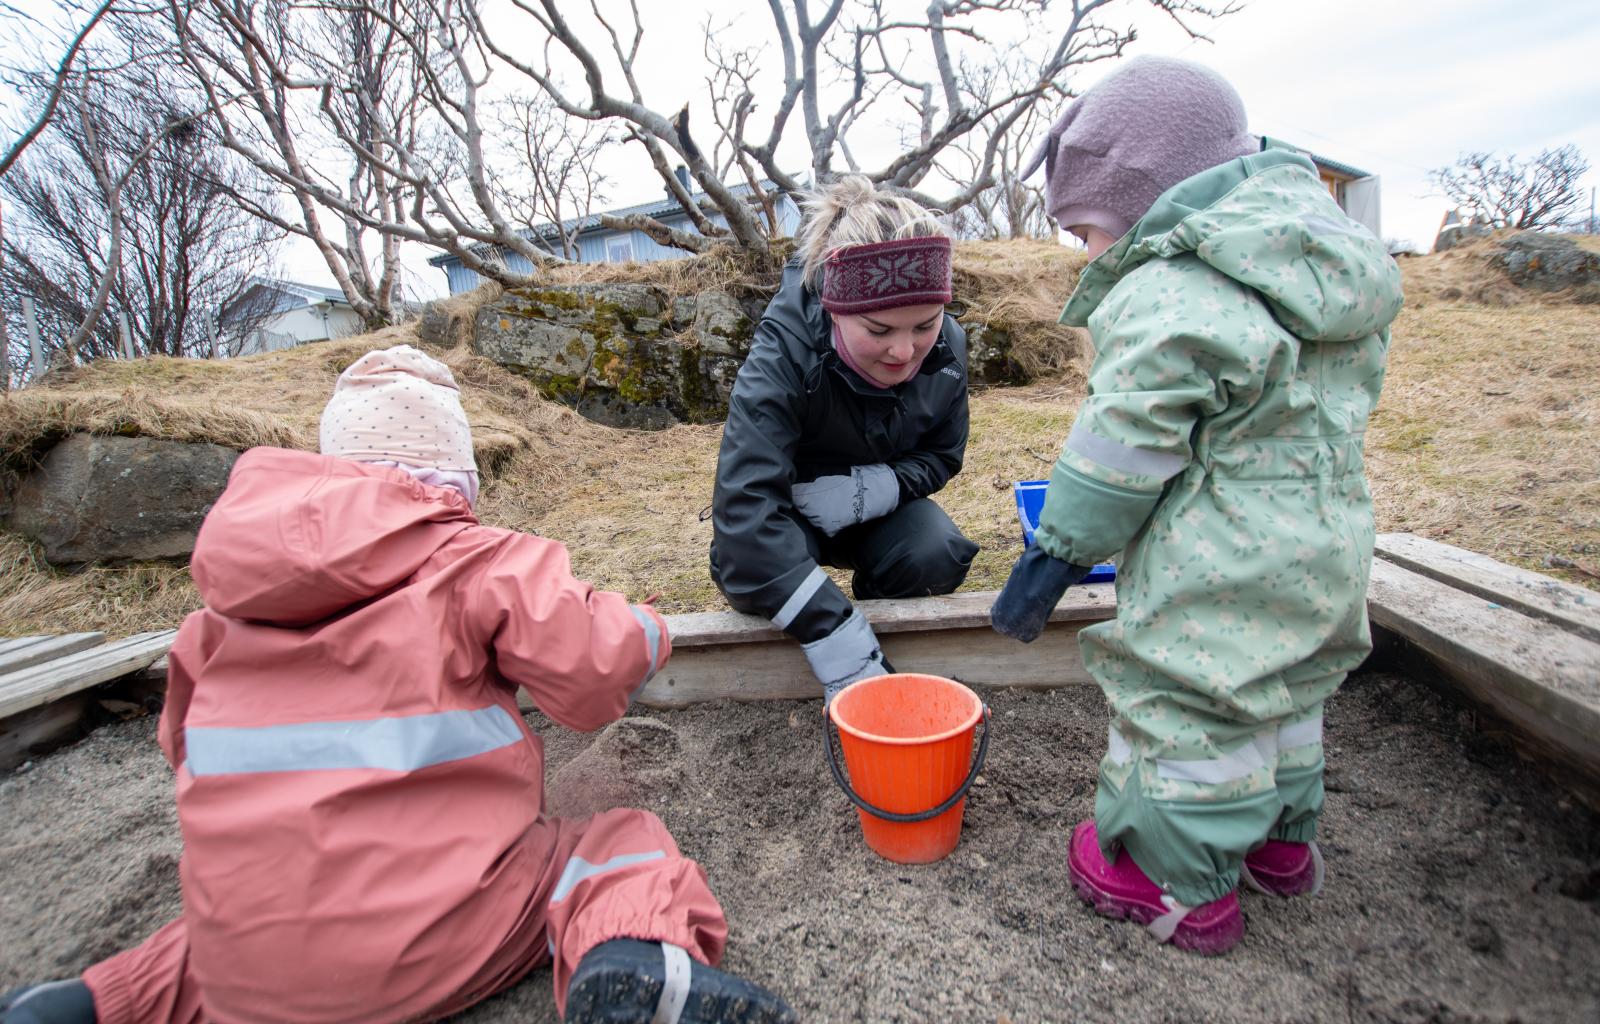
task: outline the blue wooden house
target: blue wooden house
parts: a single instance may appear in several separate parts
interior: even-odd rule
[[[561,235],[577,229],[577,261],[583,263],[651,261],[684,257],[689,254],[682,250],[661,245],[639,230],[616,230],[601,226],[601,217],[607,215],[622,217],[640,213],[675,229],[694,233],[696,228],[675,198],[667,196],[657,201],[566,220],[560,230],[552,222],[522,230],[522,235],[557,256],[562,253]],[[463,266],[459,258],[449,253],[429,258],[429,264],[445,271],[451,295],[473,290],[480,282],[480,275]],[[773,198],[781,235],[790,236],[797,230],[802,216],[793,197],[780,191],[769,181],[762,186]],[[514,252],[501,252],[501,260],[514,272],[531,274],[534,268],[526,258]],[[752,191],[747,184],[729,187],[736,196],[747,196]],[[708,219],[719,226],[726,226],[726,218],[718,213],[707,213]],[[698,202],[706,197],[704,192],[695,192],[692,197]],[[687,178],[686,171],[679,169],[680,181]]]

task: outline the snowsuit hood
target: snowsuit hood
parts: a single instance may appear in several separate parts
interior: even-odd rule
[[[1122,278],[1150,260],[1191,254],[1222,274],[1259,294],[1279,322],[1297,337],[1314,342],[1353,342],[1375,334],[1390,325],[1404,302],[1399,269],[1377,237],[1347,219],[1302,212],[1280,201],[1308,175],[1316,182],[1315,165],[1296,152],[1270,150],[1245,156],[1188,178],[1161,195],[1149,211],[1126,235],[1087,266],[1060,319],[1065,325],[1086,326],[1093,311]]]
[[[454,535],[478,523],[465,499],[453,489],[427,486],[398,469],[366,465],[334,457],[274,448],[256,448],[242,455],[231,472],[229,484],[199,532],[190,566],[199,591],[210,609],[232,618],[294,628],[320,621],[379,595],[406,581]]]

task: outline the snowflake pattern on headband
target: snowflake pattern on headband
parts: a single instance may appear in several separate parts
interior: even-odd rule
[[[832,313],[852,314],[926,303],[946,304],[951,298],[951,243],[947,237],[933,236],[844,247],[826,260],[821,300],[825,309]]]

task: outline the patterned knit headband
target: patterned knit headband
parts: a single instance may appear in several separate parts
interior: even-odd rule
[[[825,260],[821,300],[825,310],[835,314],[857,314],[892,308],[933,303],[946,304],[952,299],[951,242],[947,236],[927,236],[851,246],[836,251]]]

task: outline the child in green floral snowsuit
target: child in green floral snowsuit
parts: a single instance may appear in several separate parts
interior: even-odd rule
[[[1265,150],[1246,132],[1242,105],[1229,84],[1203,67],[1171,59],[1139,58],[1079,97],[1055,125],[1040,157],[1049,161],[1048,200],[1057,223],[1085,239],[1092,257],[1060,319],[1090,329],[1095,349],[1088,394],[1054,469],[1035,544],[1020,560],[994,609],[995,628],[1029,640],[1079,568],[1119,553],[1117,618],[1082,633],[1082,657],[1107,696],[1112,716],[1093,819],[1074,831],[1069,860],[1075,889],[1101,912],[1147,923],[1159,938],[1202,953],[1222,952],[1242,938],[1244,926],[1234,891],[1241,879],[1281,896],[1315,891],[1322,863],[1312,839],[1323,802],[1322,703],[1371,649],[1365,602],[1375,532],[1361,453],[1367,419],[1380,394],[1391,323],[1402,303],[1398,269],[1376,237],[1339,210],[1308,159],[1291,150]]]

